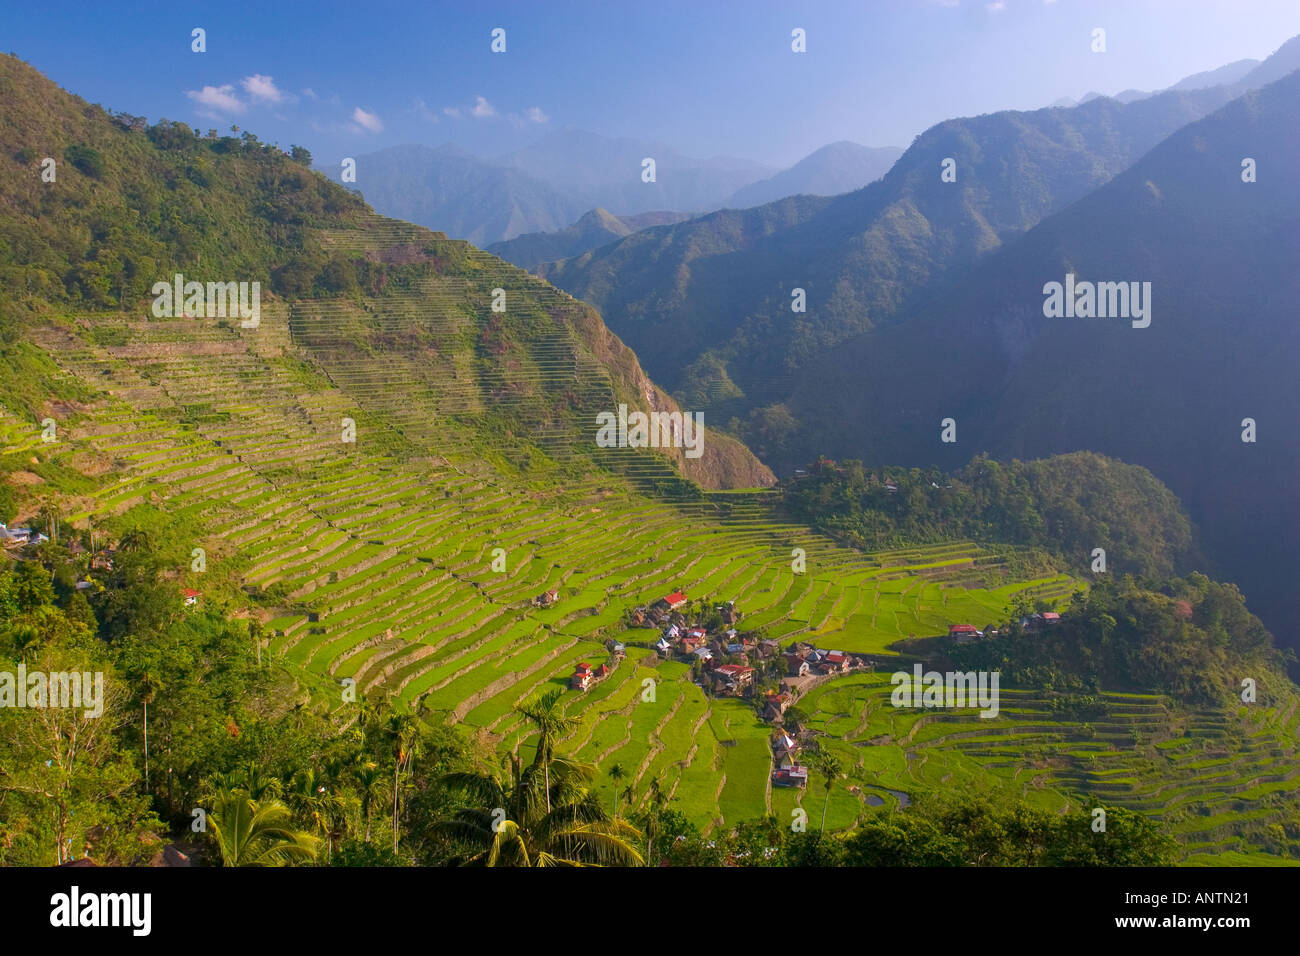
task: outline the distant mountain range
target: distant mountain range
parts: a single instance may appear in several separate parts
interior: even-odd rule
[[[567,291],[596,305],[619,336],[636,350],[653,376],[691,403],[727,420],[784,398],[796,372],[814,356],[872,328],[898,320],[987,253],[1109,180],[1178,128],[1227,103],[1235,94],[1232,87],[1168,93],[1126,105],[1104,98],[1074,109],[999,113],[943,122],[922,134],[882,180],[856,192],[830,198],[798,196],[746,210],[724,210],[674,225],[650,228],[579,257],[538,266],[535,271]],[[941,163],[955,160],[956,183],[941,183]],[[792,312],[794,290],[804,289],[807,311]]]
[[[904,152],[901,148],[893,147],[872,148],[848,141],[839,141],[817,150],[790,168],[768,179],[753,183],[738,190],[723,205],[729,208],[746,208],[795,195],[833,196],[857,190],[882,177]]]
[[[599,208],[627,223],[645,213],[661,214],[646,224],[675,221],[662,214],[666,209],[685,217],[723,207],[754,205],[797,193],[831,195],[856,189],[880,177],[903,151],[895,148],[871,148],[844,141],[823,147],[784,172],[743,159],[720,157],[702,160],[686,157],[661,144],[610,138],[579,130],[566,129],[551,133],[528,147],[496,158],[477,157],[455,146],[396,146],[358,157],[356,187],[379,212],[436,229],[483,246],[531,234],[563,231],[584,215]],[[600,237],[587,225],[552,242],[524,244],[530,253],[517,264],[537,264],[534,249],[559,249],[571,256],[597,247],[587,242]],[[643,182],[643,159],[655,159],[654,182]],[[610,239],[628,234],[615,229]]]
[[[1134,102],[1154,95],[1158,92],[1195,90],[1216,86],[1228,86],[1240,83],[1247,88],[1255,89],[1272,82],[1300,67],[1300,36],[1287,42],[1265,61],[1241,59],[1212,70],[1204,71],[1188,76],[1163,91],[1144,91],[1129,89],[1109,97],[1123,103]],[[1067,96],[1052,103],[1052,107],[1067,108],[1086,103],[1103,95],[1093,91],[1076,100]]]
[[[645,228],[684,221],[690,214],[673,212],[653,212],[619,218],[601,207],[587,213],[572,225],[558,231],[529,233],[516,238],[488,245],[486,250],[522,268],[531,268],[544,262],[575,256],[607,244]]]

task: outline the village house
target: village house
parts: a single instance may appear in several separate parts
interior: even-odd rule
[[[955,638],[958,643],[968,643],[983,635],[972,625],[966,624],[955,624],[949,626],[948,632],[949,638]]]
[[[793,758],[799,748],[798,744],[786,731],[778,729],[772,734],[772,749],[777,765],[788,770],[796,762]]]
[[[746,691],[752,687],[755,672],[754,668],[735,664],[727,664],[715,668],[712,673],[714,692],[722,696],[730,696],[737,697],[745,695]]]
[[[739,619],[739,613],[736,608],[734,600],[729,600],[720,610],[723,622],[727,626],[733,626]]]
[[[696,658],[702,661],[707,665],[711,664],[714,658],[713,652],[709,648],[703,647],[695,649],[691,654]]]
[[[851,658],[847,653],[836,650],[827,652],[820,666],[823,673],[847,673],[851,666]]]
[[[693,654],[704,643],[701,639],[687,635],[681,638],[678,645],[682,654],[687,655]]]
[[[201,595],[200,591],[190,588],[183,589],[184,603],[186,607],[194,607],[198,605],[198,600]]]
[[[615,658],[620,660],[624,658],[626,654],[626,649],[624,643],[612,640],[607,645],[610,652]]]
[[[570,689],[586,691],[594,684],[606,678],[613,670],[605,662],[593,669],[588,662],[581,662],[575,666],[574,672],[570,678]]]
[[[585,662],[581,662],[575,666],[575,670],[570,679],[570,688],[575,690],[586,691],[593,681],[595,676],[589,663]]]
[[[669,610],[675,611],[686,605],[688,601],[687,597],[682,591],[678,590],[666,596],[662,601]]]
[[[0,523],[0,537],[5,547],[18,547],[30,544],[37,544],[48,542],[49,538],[45,535],[26,527],[16,527],[10,528]]]
[[[534,602],[537,606],[545,608],[551,607],[558,602],[559,595],[557,589],[551,589],[536,598]]]
[[[665,638],[661,636],[652,647],[662,656],[667,657],[671,656],[673,645]]]
[[[785,693],[769,692],[764,696],[763,713],[763,719],[770,721],[775,721],[783,717],[791,702],[791,694]]]
[[[792,787],[805,788],[808,781],[808,770],[804,765],[793,764],[788,768],[777,768],[772,774],[772,785],[782,787]]]
[[[1039,632],[1046,626],[1053,626],[1060,623],[1060,615],[1056,612],[1033,613],[1030,617],[1021,617],[1020,622],[1021,626],[1025,631],[1034,632]]]
[[[768,659],[776,657],[780,652],[780,643],[776,640],[770,639],[766,639],[758,642],[758,653],[761,659]]]
[[[802,658],[796,653],[786,653],[784,657],[789,676],[794,677],[803,677],[809,675],[810,671],[810,666],[808,662]]]

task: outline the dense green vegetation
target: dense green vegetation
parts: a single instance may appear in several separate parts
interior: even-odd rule
[[[1193,573],[1192,577],[1164,582],[1160,591],[1140,587],[1130,578],[1097,582],[1073,611],[1062,616],[1060,623],[1036,633],[1026,633],[1017,623],[994,639],[951,648],[949,655],[960,669],[999,670],[1011,684],[1061,691],[1140,690],[1161,692],[1194,707],[1232,704],[1246,677],[1255,681],[1260,702],[1276,704],[1286,685],[1283,656],[1273,648],[1271,638],[1258,619],[1249,613],[1238,589]]]
[[[868,550],[881,550],[909,543],[971,539],[988,544],[1009,544],[1044,550],[1081,573],[1092,569],[1094,548],[1103,548],[1107,561],[1104,572],[1164,576],[1187,569],[1197,557],[1191,526],[1176,497],[1146,470],[1084,451],[1038,461],[999,463],[983,455],[949,475],[937,469],[884,468],[870,473],[857,460],[837,464],[824,459],[810,466],[806,475],[783,484],[784,499],[794,516],[854,546]]]

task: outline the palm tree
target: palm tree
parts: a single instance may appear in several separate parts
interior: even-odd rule
[[[366,828],[365,839],[366,844],[371,841],[371,816],[373,803],[382,793],[384,775],[380,768],[373,762],[366,761],[357,765],[353,770],[353,775],[360,790],[361,809],[364,815]]]
[[[125,553],[138,552],[153,552],[155,548],[152,538],[148,531],[137,528],[125,533],[119,543],[117,550]]]
[[[627,774],[622,764],[617,762],[610,767],[608,773],[610,778],[614,781],[615,789],[614,812],[615,818],[617,818],[618,812],[618,793],[617,786],[619,782],[625,778]]]
[[[282,866],[289,863],[315,860],[318,840],[305,831],[293,829],[291,812],[287,806],[277,799],[255,800],[244,790],[223,789],[216,796],[209,816],[212,837],[218,848],[223,866]]]
[[[824,833],[826,813],[828,806],[830,793],[834,782],[842,773],[842,763],[838,757],[828,750],[817,750],[812,756],[812,762],[815,768],[825,779],[825,786],[826,794],[821,825],[821,829]]]
[[[565,716],[560,705],[563,691],[552,689],[536,699],[514,709],[536,727],[540,737],[532,766],[540,766],[543,773],[547,813],[551,811],[550,800],[551,787],[549,775],[549,768],[553,758],[553,748],[558,739],[575,726],[577,721]]]
[[[648,866],[653,858],[653,843],[659,831],[660,814],[668,802],[668,797],[661,789],[658,778],[653,778],[650,783],[648,789],[649,806],[646,812],[646,865]]]
[[[435,833],[469,846],[470,852],[456,861],[464,865],[509,866],[639,865],[644,861],[633,845],[641,834],[623,820],[611,820],[590,788],[596,774],[595,767],[553,755],[547,772],[535,761],[526,768],[515,754],[506,755],[507,774],[504,780],[494,774],[456,773],[445,775],[441,783],[469,794],[482,809],[461,809],[450,819],[435,824]],[[552,791],[544,802],[540,791],[544,778],[550,778]]]
[[[389,717],[387,732],[393,743],[393,750],[395,763],[393,793],[393,852],[397,854],[399,835],[399,803],[401,784],[401,775],[412,763],[418,748],[419,738],[419,725],[414,716],[407,714],[394,714]]]
[[[327,861],[332,857],[333,841],[336,830],[335,821],[343,815],[344,804],[337,797],[333,791],[325,787],[317,777],[314,770],[308,769],[295,774],[291,781],[288,795],[290,801],[297,812],[311,820],[314,829],[327,835]]]

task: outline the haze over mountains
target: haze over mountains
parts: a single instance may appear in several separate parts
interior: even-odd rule
[[[1248,88],[1257,88],[1279,78],[1300,67],[1300,36],[1287,41],[1265,61],[1248,58],[1235,61],[1217,68],[1190,75],[1162,91],[1125,90],[1110,97],[1122,103],[1128,103],[1152,96],[1159,92],[1195,90],[1215,86],[1241,84]],[[1067,96],[1054,102],[1050,106],[1066,108],[1086,103],[1103,95],[1093,91],[1076,100]]]
[[[791,168],[781,171],[747,160],[721,156],[702,160],[684,156],[664,145],[567,129],[551,133],[529,146],[495,158],[476,157],[454,145],[435,147],[412,145],[394,147],[358,157],[358,188],[379,212],[434,228],[484,246],[528,234],[557,232],[577,223],[584,214],[600,208],[622,219],[659,211],[696,214],[725,206],[753,205],[797,193],[831,195],[856,189],[880,177],[903,151],[891,147],[875,149],[843,141],[818,149]],[[596,247],[591,245],[573,246],[572,236],[557,245],[565,256]],[[655,182],[642,180],[642,160],[655,159]]]
[[[689,213],[655,212],[619,217],[602,208],[597,208],[584,215],[571,226],[555,231],[529,233],[510,240],[489,244],[486,250],[523,268],[530,268],[545,262],[578,255],[651,226],[677,223],[689,218]]]

